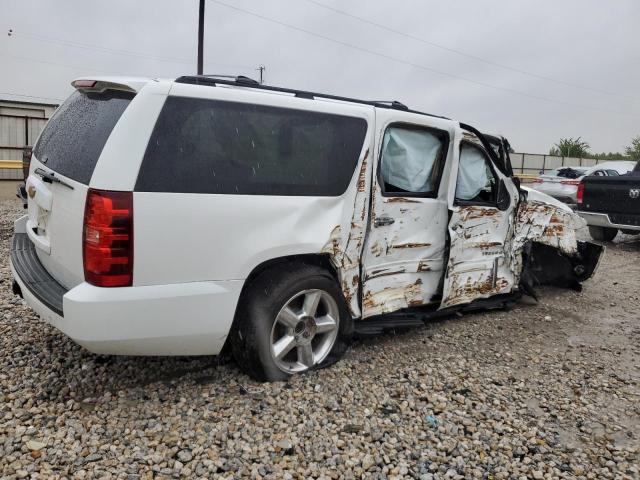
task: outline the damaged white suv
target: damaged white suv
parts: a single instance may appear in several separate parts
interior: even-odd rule
[[[423,320],[455,311],[500,307],[542,282],[576,288],[594,273],[602,248],[576,240],[575,230],[584,222],[560,203],[540,193],[522,189],[512,175],[505,139],[487,136],[459,122],[408,110],[403,104],[365,101],[259,85],[247,78],[182,77],[176,80],[105,78],[75,80],[76,92],[55,112],[35,146],[27,183],[28,215],[16,221],[11,253],[14,288],[42,318],[94,353],[140,355],[218,355],[226,345],[246,372],[259,380],[276,380],[337,360],[355,332],[368,333],[420,324]]]

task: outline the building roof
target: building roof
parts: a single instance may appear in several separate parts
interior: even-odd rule
[[[25,101],[9,99],[4,98],[0,98],[0,103],[9,103],[23,105],[35,105],[48,106],[57,107],[61,104],[59,103],[38,102],[32,101]]]

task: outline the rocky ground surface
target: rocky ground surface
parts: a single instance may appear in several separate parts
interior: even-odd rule
[[[596,277],[580,292],[542,289],[539,303],[522,302],[512,310],[469,315],[431,323],[425,328],[356,342],[342,361],[330,368],[295,377],[289,383],[259,384],[244,376],[232,362],[219,362],[212,358],[141,358],[92,355],[40,320],[13,295],[7,258],[12,219],[22,212],[15,200],[2,200],[0,208],[0,478],[232,478],[246,475],[256,478],[516,478],[639,478],[640,438],[640,241],[627,236],[610,245]]]

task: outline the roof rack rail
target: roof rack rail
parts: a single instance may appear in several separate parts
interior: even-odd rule
[[[391,108],[401,110],[409,111],[409,108],[404,104],[398,101],[394,100],[392,101],[375,101],[375,103],[380,105],[383,106],[388,105],[390,109]]]
[[[307,91],[266,85],[261,84],[255,80],[244,76],[227,76],[191,75],[178,77],[174,82],[179,83],[209,86],[224,85],[247,87],[254,89],[283,93],[288,93],[300,98],[313,100],[319,98],[368,105],[380,108],[385,108],[401,110],[412,113],[448,120],[451,120],[446,117],[409,109],[407,106],[397,101],[372,101],[321,93]]]

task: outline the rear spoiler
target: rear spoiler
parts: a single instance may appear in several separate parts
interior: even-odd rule
[[[93,78],[82,78],[76,79],[71,82],[72,86],[79,91],[101,93],[107,90],[113,90],[129,92],[136,94],[150,79],[143,79],[120,77],[95,77]]]

